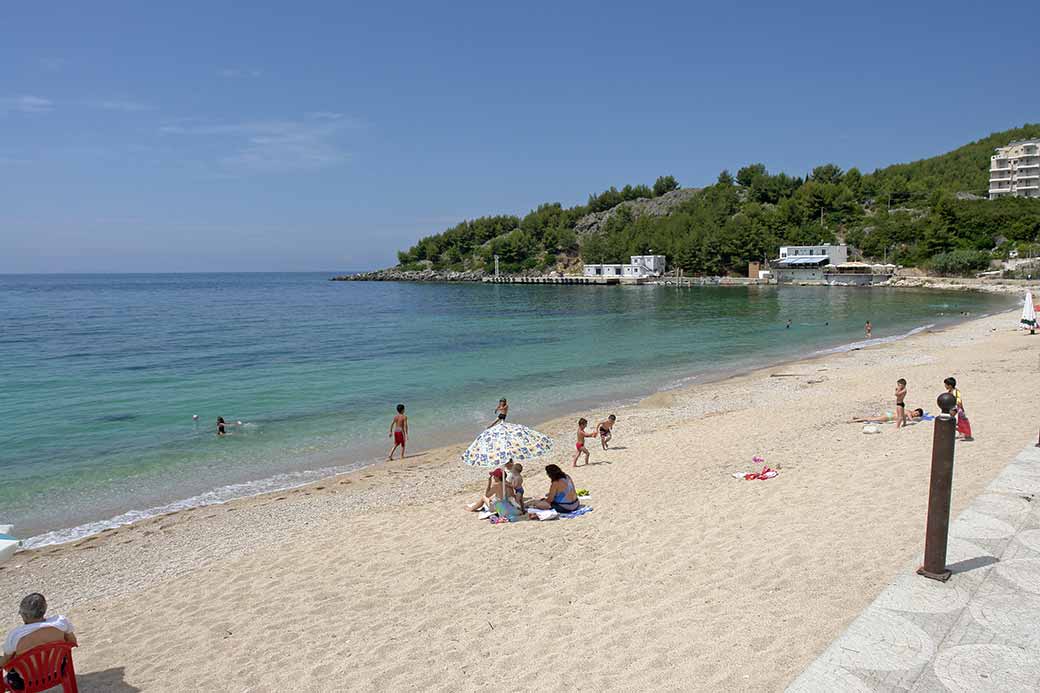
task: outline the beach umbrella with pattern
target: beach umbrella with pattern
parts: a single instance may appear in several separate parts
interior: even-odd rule
[[[548,436],[528,427],[502,421],[483,431],[462,454],[462,459],[465,464],[482,467],[500,467],[510,461],[525,462],[542,457],[552,451],[553,440]],[[494,510],[499,516],[506,517],[516,512],[505,499],[505,473],[500,476],[502,487],[498,502],[494,504]]]
[[[1025,296],[1022,315],[1020,322],[1023,326],[1033,332],[1037,326],[1035,308],[1033,302],[1033,297],[1031,292],[1027,291]]]
[[[505,464],[511,459],[518,462],[525,462],[545,456],[553,449],[553,442],[550,437],[533,429],[517,424],[501,422],[482,432],[462,454],[462,459],[465,464],[483,467],[497,467]]]

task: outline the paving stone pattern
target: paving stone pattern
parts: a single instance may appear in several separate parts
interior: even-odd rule
[[[1040,449],[1029,445],[951,525],[947,562],[954,575],[945,584],[918,576],[914,572],[922,557],[895,580],[787,689],[789,693],[874,692],[878,691],[1004,693],[1040,691]]]

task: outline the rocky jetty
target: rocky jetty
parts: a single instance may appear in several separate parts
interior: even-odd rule
[[[399,281],[422,282],[470,282],[481,281],[486,274],[483,270],[471,271],[440,271],[429,269],[414,271],[408,271],[395,268],[388,268],[376,271],[332,277],[331,281]]]
[[[633,217],[650,216],[656,217],[669,215],[680,205],[694,196],[701,189],[695,188],[684,188],[675,190],[655,198],[641,198],[621,203],[607,210],[586,215],[578,220],[575,225],[575,230],[578,235],[582,235],[598,233],[601,229],[603,224],[622,209],[627,209]]]

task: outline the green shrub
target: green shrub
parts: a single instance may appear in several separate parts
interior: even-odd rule
[[[963,276],[970,275],[989,268],[991,258],[991,253],[984,251],[962,250],[955,250],[933,256],[927,266],[935,273],[946,276]]]

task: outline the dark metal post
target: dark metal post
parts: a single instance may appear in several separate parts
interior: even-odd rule
[[[925,577],[945,582],[952,575],[946,567],[946,560],[952,488],[954,451],[956,432],[956,418],[949,413],[956,404],[956,396],[944,392],[937,401],[942,413],[935,418],[934,427],[930,487],[925,544],[924,564],[916,572]]]

